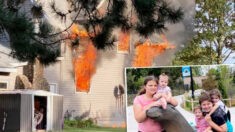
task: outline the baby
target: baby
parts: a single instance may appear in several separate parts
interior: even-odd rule
[[[156,94],[153,97],[154,100],[156,100],[160,101],[161,105],[163,109],[166,109],[167,103],[171,98],[172,96],[170,87],[166,86],[168,85],[168,76],[165,74],[163,73],[159,76],[158,87]]]

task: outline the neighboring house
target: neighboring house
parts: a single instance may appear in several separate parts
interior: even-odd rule
[[[9,56],[10,52],[10,50],[8,46],[5,41],[0,41],[0,91],[3,90],[13,90],[15,88],[15,84],[16,76],[20,74],[23,74],[23,66],[27,64],[28,63],[23,63],[16,60]]]
[[[194,80],[197,85],[201,87],[203,82],[203,80],[207,79],[207,76],[196,76],[198,77],[193,77]],[[191,85],[191,78],[189,77],[184,77],[183,81],[184,79],[184,85],[188,85],[189,88]]]

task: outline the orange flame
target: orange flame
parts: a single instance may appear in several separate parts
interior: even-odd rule
[[[176,47],[171,45],[170,45],[165,36],[164,35],[160,35],[161,39],[165,42],[162,43],[150,44],[149,40],[145,40],[147,41],[143,44],[138,44],[136,47],[136,54],[133,59],[134,60],[133,65],[133,67],[146,67],[151,66],[154,58],[158,55],[164,52],[167,48],[173,49]]]
[[[130,33],[128,32],[122,32],[124,33],[120,33],[119,38],[120,43],[118,45],[118,50],[120,51],[124,51],[129,52],[129,46],[130,48],[129,44],[130,45],[129,41],[130,43]]]
[[[72,25],[71,29],[71,33],[72,33],[69,37],[69,38],[74,39],[78,37],[81,38],[87,38],[88,37],[88,33],[84,30],[79,31],[78,25],[79,26],[78,24],[73,24],[75,25]]]
[[[97,56],[96,55],[96,49],[90,41],[87,46],[83,54],[82,54],[77,58],[73,58],[72,60],[74,65],[74,69],[75,75],[76,85],[77,91],[84,92],[89,92],[90,84],[91,77],[93,76],[96,70],[96,69],[95,65]]]
[[[84,41],[81,42],[88,42],[86,43],[82,43],[78,46],[82,47],[83,45],[84,49],[82,53],[78,53],[81,49],[78,48],[80,47],[72,48],[73,52],[74,50],[74,54],[72,57],[73,68],[74,70],[75,76],[76,90],[80,92],[89,92],[90,88],[90,82],[91,78],[94,74],[96,72],[96,68],[95,65],[97,56],[96,55],[97,51],[95,47],[94,47],[92,43],[88,38],[88,34],[85,30],[81,30],[81,32],[78,28],[78,25],[73,25],[71,28],[71,33],[72,33],[69,37],[73,39],[74,39],[77,37]]]

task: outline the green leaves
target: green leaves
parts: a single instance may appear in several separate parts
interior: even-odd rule
[[[31,21],[25,16],[21,13],[17,12],[13,12],[13,11],[7,8],[4,8],[2,4],[0,4],[0,27],[6,30],[9,36],[11,49],[12,49],[11,56],[21,61],[23,61],[34,62],[37,57],[43,65],[48,65],[56,61],[56,56],[57,58],[60,54],[59,49],[55,46],[50,47],[44,43],[42,42],[46,42],[49,40],[44,40],[43,36],[44,37],[48,37],[46,36],[51,32],[51,28],[45,23],[41,24],[39,30],[39,35],[35,35],[35,24]]]
[[[234,44],[234,37],[233,33],[235,26],[232,19],[232,2],[234,2],[230,0],[224,1],[226,0],[196,0],[196,9],[195,20],[194,22],[196,34],[192,40],[188,47],[187,47],[177,54],[173,63],[174,64],[220,64],[228,58],[229,54],[224,51],[229,51],[230,53],[235,50],[233,46]]]

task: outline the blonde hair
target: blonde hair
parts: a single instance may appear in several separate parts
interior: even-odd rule
[[[219,99],[222,100],[222,96],[219,90],[217,89],[213,89],[209,91],[210,98],[211,97],[214,95],[218,96]]]
[[[146,93],[146,89],[143,87],[146,86],[149,81],[153,81],[152,80],[157,82],[155,77],[153,76],[146,76],[144,80],[144,82],[142,88],[139,90],[138,95],[141,95]]]
[[[159,81],[161,77],[166,77],[168,79],[169,78],[168,75],[164,74],[166,73],[161,73],[158,78],[159,78]]]

